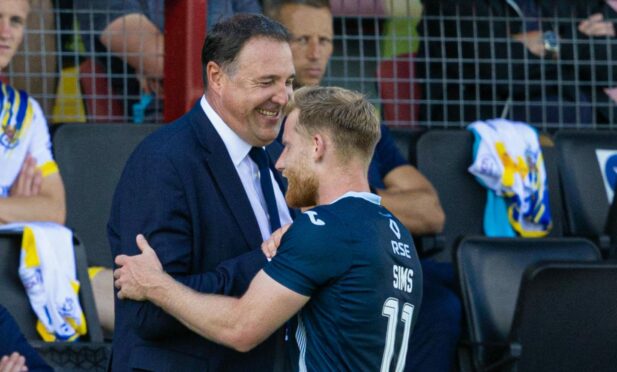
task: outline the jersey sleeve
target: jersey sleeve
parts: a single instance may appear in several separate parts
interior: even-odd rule
[[[58,172],[58,168],[53,158],[51,150],[51,142],[47,122],[40,106],[37,101],[30,97],[30,108],[32,111],[32,120],[31,124],[32,138],[30,142],[28,152],[36,159],[37,167],[41,170],[43,177]]]
[[[351,258],[345,248],[347,238],[336,217],[326,213],[320,214],[319,207],[302,214],[296,219],[291,227],[283,237],[277,254],[264,269],[269,276],[284,286],[302,295],[310,297],[316,289],[328,282],[342,275],[349,267],[351,263]]]

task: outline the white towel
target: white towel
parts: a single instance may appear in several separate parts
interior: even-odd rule
[[[62,225],[46,222],[27,222],[0,226],[0,230],[23,231],[22,247],[19,270],[19,275],[28,295],[32,307],[38,318],[36,329],[45,341],[74,341],[81,335],[85,334],[87,330],[85,318],[78,299],[79,284],[77,280],[75,259],[72,241],[72,232]]]
[[[486,187],[494,192],[497,196],[505,198],[507,206],[507,219],[518,234],[524,237],[539,237],[546,236],[552,227],[548,193],[547,178],[541,149],[536,130],[527,124],[520,122],[513,122],[502,119],[477,121],[469,125],[468,129],[476,134],[476,141],[474,145],[474,161],[468,170]],[[495,222],[485,220],[485,227]]]

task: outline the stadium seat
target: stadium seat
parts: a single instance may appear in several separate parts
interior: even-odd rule
[[[600,154],[599,150],[613,151],[612,160],[617,159],[617,133],[613,132],[589,131],[565,131],[558,131],[555,137],[556,147],[558,151],[559,169],[564,196],[564,206],[567,223],[567,235],[586,237],[596,242],[605,255],[614,256],[616,252],[609,252],[611,244],[609,236],[605,234],[609,205],[603,172],[611,179],[617,178],[617,163],[607,166],[602,170],[599,160]]]
[[[106,124],[63,124],[55,133],[53,139],[54,154],[64,181],[67,199],[67,224],[83,242],[86,248],[89,265],[111,267],[112,259],[107,237],[107,223],[114,191],[126,161],[138,143],[149,134],[160,127],[160,125]]]
[[[87,272],[87,264],[84,246],[75,239],[75,256],[77,271],[77,276],[80,283],[79,299],[88,327],[88,333],[75,342],[54,342],[50,343],[42,341],[36,330],[36,317],[30,305],[27,295],[19,277],[18,271],[21,248],[21,233],[1,232],[0,237],[0,302],[14,317],[22,332],[29,342],[37,351],[54,369],[64,371],[105,371],[111,349],[110,344],[103,342],[103,336],[95,307],[94,299]]]
[[[41,339],[35,328],[36,322],[36,315],[32,310],[26,293],[18,273],[21,250],[21,233],[9,232],[0,232],[0,294],[0,304],[6,307],[13,316],[28,340],[37,340]],[[80,302],[85,315],[88,326],[88,334],[84,341],[101,342],[103,338],[94,304],[92,291],[87,273],[87,264],[84,246],[75,239],[75,256],[78,278],[80,282]]]
[[[483,235],[483,220],[486,197],[486,189],[467,171],[472,162],[473,134],[466,130],[430,130],[418,140],[417,149],[417,165],[420,172],[426,176],[436,189],[446,216],[446,220],[443,233],[445,240],[445,249],[433,257],[442,261],[452,261],[452,251],[462,237],[476,235]],[[561,199],[554,147],[542,146],[548,180],[550,204],[553,218],[553,227],[548,237],[562,237],[561,206]]]
[[[520,354],[520,350],[509,339],[521,281],[525,270],[532,265],[545,261],[600,261],[600,252],[590,241],[578,238],[514,239],[498,238],[472,237],[463,239],[456,250],[456,261],[467,323],[469,343],[471,347],[472,362],[476,370],[487,370],[493,367],[500,369],[500,365],[510,362]]]
[[[612,252],[617,252],[617,197],[614,197],[611,206],[610,206],[605,228],[605,232],[608,236],[611,242],[611,246]],[[617,192],[617,184],[614,191]]]
[[[561,262],[542,264],[527,270],[522,281],[511,331],[510,343],[520,346],[521,353],[515,364],[516,370],[523,371],[614,371],[617,365],[617,276],[617,263],[569,263]]]
[[[411,165],[417,165],[417,153],[416,151],[417,143],[421,136],[426,132],[425,128],[406,129],[394,127],[395,128],[390,128],[390,132],[394,140],[397,147],[401,153],[407,160]]]
[[[421,90],[420,85],[414,82],[414,55],[410,53],[397,56],[393,58],[380,61],[377,67],[377,76],[380,96],[383,110],[382,115],[385,122],[390,125],[415,126],[418,122],[419,102],[421,98]]]

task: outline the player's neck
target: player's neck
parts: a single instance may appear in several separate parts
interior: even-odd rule
[[[329,204],[343,195],[348,192],[370,192],[366,172],[362,167],[350,166],[352,167],[340,168],[330,171],[329,173],[322,175],[319,183],[318,196],[318,205]]]

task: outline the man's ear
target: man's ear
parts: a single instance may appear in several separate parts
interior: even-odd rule
[[[313,158],[316,161],[321,161],[325,155],[328,145],[326,139],[322,134],[317,133],[312,136]]]
[[[216,62],[210,61],[206,67],[206,72],[208,84],[208,88],[213,90],[219,95],[221,95],[222,83],[225,76],[225,73],[221,67]]]

